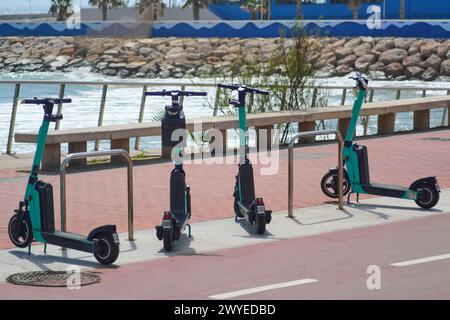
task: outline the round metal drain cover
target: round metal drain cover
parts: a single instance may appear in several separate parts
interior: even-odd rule
[[[90,272],[82,272],[78,274],[75,274],[63,271],[33,271],[31,272],[27,272],[10,275],[7,279],[8,282],[18,285],[34,286],[45,287],[67,287],[71,285],[77,285],[84,286],[94,284],[100,282],[100,275]]]

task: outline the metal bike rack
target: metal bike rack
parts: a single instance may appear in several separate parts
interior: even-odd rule
[[[339,131],[335,130],[324,130],[320,131],[310,131],[298,133],[292,137],[289,143],[288,148],[288,213],[288,217],[293,218],[293,153],[293,149],[295,142],[299,139],[307,137],[311,137],[321,135],[335,134],[337,138],[338,142],[338,183],[339,205],[339,209],[343,210],[343,159],[342,155],[343,151],[343,140],[342,135]]]
[[[69,154],[62,162],[60,168],[60,187],[61,209],[61,231],[66,232],[66,170],[67,164],[71,161],[75,159],[82,159],[90,157],[105,156],[123,156],[126,160],[127,164],[128,196],[128,240],[134,240],[134,231],[133,198],[133,175],[132,160],[128,152],[124,150],[120,149],[115,149],[108,151],[103,151],[85,152]]]

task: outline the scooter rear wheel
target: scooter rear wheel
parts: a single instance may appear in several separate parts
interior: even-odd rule
[[[174,229],[169,229],[171,230],[164,230],[163,233],[163,243],[165,251],[172,251],[173,247],[174,247],[173,230]]]
[[[424,209],[430,209],[434,207],[438,202],[440,197],[438,191],[434,185],[428,183],[424,183],[419,185],[414,189],[417,190],[421,189],[424,196],[420,199],[415,200],[416,204],[420,207]]]
[[[23,248],[27,247],[32,243],[33,239],[33,235],[31,223],[28,216],[25,216],[22,223],[22,229],[19,233],[17,229],[19,227],[18,219],[18,215],[16,212],[11,218],[8,225],[8,231],[9,237],[11,241],[16,247]]]
[[[256,212],[255,215],[255,226],[257,234],[264,234],[266,229],[266,216],[264,215],[258,215]]]
[[[98,262],[105,265],[109,265],[115,262],[119,255],[119,247],[116,243],[113,236],[110,234],[103,233],[96,235],[94,239],[98,240],[98,249],[93,253]]]

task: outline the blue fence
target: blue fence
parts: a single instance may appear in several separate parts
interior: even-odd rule
[[[405,19],[450,19],[450,1],[446,0],[405,0]],[[329,3],[319,4],[312,4],[304,3],[302,6],[302,14],[305,20],[317,20],[321,19],[328,20],[340,19],[338,20],[352,19],[353,13],[346,4],[333,4]],[[237,3],[225,3],[219,4],[213,4],[209,6],[210,10],[222,19],[227,20],[250,20],[252,15]],[[374,4],[381,7],[386,19],[400,19],[400,0],[381,0],[369,4],[363,3],[358,11],[358,17],[363,19],[368,18],[367,7]],[[296,5],[294,1],[285,1],[271,0],[271,16],[272,20],[291,20],[295,18],[296,14]]]
[[[108,22],[82,23],[78,29],[68,29],[65,23],[0,23],[0,37],[11,36],[114,36],[120,37],[127,36],[150,37],[239,37],[243,38],[258,37],[279,37],[281,28],[285,30],[286,35],[290,36],[294,25],[294,21],[234,21],[220,22],[155,22],[151,24],[145,23],[122,23]],[[411,37],[436,38],[450,38],[450,22],[444,21],[383,21],[380,29],[369,29],[364,20],[356,21],[305,21],[304,25],[306,29],[312,33],[328,36],[338,36]]]

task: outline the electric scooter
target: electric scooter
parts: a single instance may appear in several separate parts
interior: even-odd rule
[[[175,160],[175,168],[171,171],[170,180],[170,210],[164,212],[161,226],[156,226],[156,235],[158,239],[163,241],[164,249],[170,252],[174,246],[174,242],[180,239],[182,233],[188,226],[188,236],[191,237],[191,227],[188,222],[191,216],[191,205],[190,188],[186,183],[186,175],[181,161],[182,149],[186,144],[186,122],[182,103],[179,97],[202,96],[207,96],[206,92],[199,92],[181,91],[177,90],[169,91],[163,91],[157,92],[146,92],[145,94],[149,96],[171,96],[171,105],[165,106],[165,114],[162,120],[162,135],[163,145],[175,147],[175,153],[180,156],[180,160]],[[177,140],[172,140],[172,133],[178,129],[184,129],[184,135]]]
[[[70,103],[72,99],[57,99],[49,98],[41,99],[35,98],[22,100],[22,104],[30,104],[43,105],[44,113],[43,122],[38,132],[36,151],[33,162],[26,189],[24,200],[19,202],[19,207],[10,220],[8,226],[8,231],[10,239],[14,245],[20,248],[28,247],[31,253],[31,245],[34,239],[45,244],[45,253],[47,244],[49,244],[86,252],[93,253],[98,262],[107,265],[114,263],[118,257],[119,253],[119,240],[115,225],[106,225],[93,229],[87,237],[81,235],[65,232],[55,230],[54,217],[53,190],[52,185],[43,181],[39,180],[38,175],[50,123],[63,119],[62,115],[52,115],[54,104]]]
[[[247,135],[246,112],[246,93],[269,95],[270,92],[248,87],[244,85],[236,84],[232,85],[218,84],[219,88],[229,89],[234,91],[238,91],[238,100],[230,100],[230,105],[238,108],[239,116],[239,132],[240,142],[238,171],[236,178],[235,186],[233,195],[234,199],[234,203],[235,221],[237,222],[240,218],[245,219],[253,226],[254,224],[257,234],[263,234],[266,229],[266,224],[270,224],[272,210],[266,210],[263,198],[255,196],[255,190],[253,170],[252,164],[248,157]]]
[[[350,203],[350,197],[352,193],[357,193],[357,203],[359,200],[359,194],[369,194],[373,195],[414,200],[419,207],[426,209],[431,209],[438,203],[440,190],[436,177],[427,177],[416,180],[408,188],[396,186],[377,184],[371,182],[369,174],[368,151],[367,147],[356,143],[352,143],[358,119],[366,94],[368,84],[368,80],[358,73],[357,76],[350,78],[356,81],[356,87],[358,90],[358,96],[353,105],[351,121],[348,128],[345,140],[343,154],[346,169],[344,173],[343,194],[348,196],[347,202]],[[325,195],[331,198],[338,198],[338,176],[337,169],[333,168],[321,179],[321,188]]]

